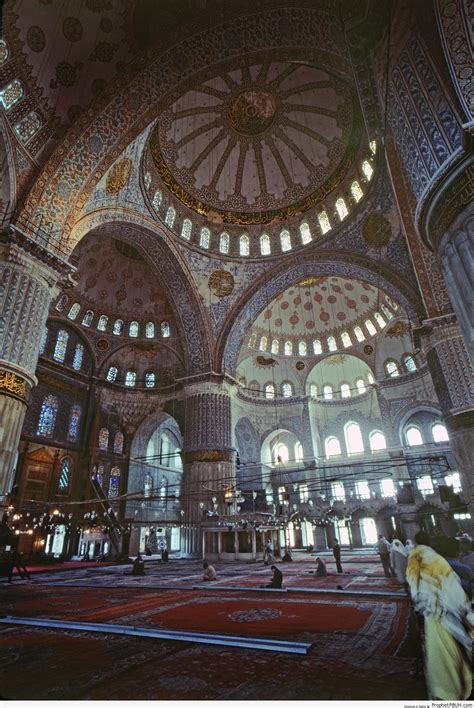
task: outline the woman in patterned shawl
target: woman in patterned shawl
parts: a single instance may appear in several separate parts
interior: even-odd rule
[[[472,624],[474,620],[473,614],[459,579],[446,560],[429,546],[429,537],[422,531],[415,536],[416,546],[409,556],[406,576],[415,610],[424,617],[424,640],[425,672],[430,700],[467,700],[472,689]]]

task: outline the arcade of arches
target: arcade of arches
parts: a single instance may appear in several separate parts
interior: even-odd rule
[[[81,11],[45,2],[6,0],[0,42],[0,107],[2,156],[0,258],[0,501],[23,551],[36,559],[115,558],[162,547],[181,557],[242,561],[263,559],[265,538],[276,548],[329,550],[337,538],[343,548],[372,547],[380,534],[411,538],[418,529],[449,534],[472,530],[474,401],[471,388],[472,186],[474,180],[472,90],[468,78],[467,5],[460,0],[291,2],[159,2],[140,0],[80,1]]]

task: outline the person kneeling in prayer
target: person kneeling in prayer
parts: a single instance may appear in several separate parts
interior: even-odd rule
[[[280,589],[282,588],[283,574],[275,565],[271,565],[271,569],[273,572],[273,576],[271,582],[268,584],[260,586],[262,588],[267,588]]]
[[[317,564],[315,573],[316,577],[326,577],[328,574],[325,564],[320,557],[316,557],[316,562]]]
[[[214,567],[206,562],[204,562],[203,565],[204,572],[203,573],[203,580],[206,581],[213,581],[217,579],[217,575]]]

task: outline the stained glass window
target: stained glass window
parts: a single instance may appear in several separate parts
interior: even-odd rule
[[[281,250],[284,252],[291,250],[292,246],[290,233],[287,229],[283,229],[280,233],[280,238]]]
[[[106,376],[106,380],[109,382],[113,383],[116,381],[118,373],[118,369],[114,366],[110,366],[107,372]]]
[[[81,343],[77,343],[75,348],[73,357],[72,368],[75,370],[80,370],[82,366],[83,357],[84,351],[84,347]]]
[[[372,153],[373,154],[377,153],[376,152],[377,145],[376,140],[372,140],[369,144],[369,147]]]
[[[97,482],[101,487],[103,486],[104,478],[104,473],[105,471],[104,464],[100,463],[99,466],[95,475],[95,478]]]
[[[386,324],[386,322],[382,315],[378,312],[374,312],[374,317],[376,321],[380,328],[384,328]]]
[[[349,334],[347,331],[341,333],[341,339],[344,347],[347,348],[353,345]]]
[[[365,340],[365,336],[360,326],[356,326],[354,329],[354,334],[359,343],[360,342]]]
[[[64,362],[65,357],[66,353],[69,334],[64,330],[59,330],[57,337],[55,347],[53,355],[53,359],[58,362]]]
[[[320,340],[316,340],[318,339],[314,340],[313,341],[313,351],[315,355],[318,355],[322,353],[322,346]]]
[[[203,248],[208,249],[210,245],[211,232],[210,231],[207,227],[203,227],[200,232],[200,236],[199,245]]]
[[[138,337],[139,333],[139,323],[136,321],[132,321],[129,326],[129,336],[132,337]]]
[[[275,338],[275,339],[272,340],[271,345],[271,353],[274,354],[278,354],[279,352],[279,340]]]
[[[153,197],[152,201],[152,205],[154,209],[158,212],[160,208],[162,201],[162,194],[160,190],[156,190]]]
[[[169,228],[173,227],[176,215],[176,211],[173,206],[169,206],[166,213],[165,219],[165,223]]]
[[[368,481],[364,480],[359,480],[355,482],[355,489],[357,498],[362,500],[366,499],[370,499],[370,490],[369,486]]]
[[[250,243],[249,236],[246,234],[241,234],[239,242],[239,254],[242,256],[249,256],[250,252]]]
[[[64,294],[59,297],[59,298],[55,306],[55,308],[58,312],[62,312],[64,309],[68,301],[68,296]]]
[[[182,224],[181,235],[181,236],[184,240],[189,241],[191,237],[192,233],[192,222],[188,219],[184,219]]]
[[[219,249],[220,253],[224,254],[228,254],[229,252],[230,242],[230,238],[228,233],[224,232],[222,232],[220,236],[219,245]]]
[[[160,505],[164,508],[166,508],[167,500],[167,490],[168,486],[166,478],[163,478],[160,483],[159,496]]]
[[[115,432],[113,448],[114,453],[118,454],[122,454],[123,453],[124,441],[124,436],[122,432],[120,431]]]
[[[263,233],[260,237],[260,249],[261,255],[270,255],[271,253],[271,244],[269,235],[267,233]]]
[[[249,339],[248,346],[254,348],[255,348],[256,344],[256,333],[252,333]]]
[[[351,391],[350,387],[348,383],[343,383],[340,388],[341,398],[347,398],[351,397]]]
[[[355,181],[352,182],[351,187],[351,192],[352,196],[356,202],[358,202],[362,199],[363,195],[363,192],[359,183],[356,179]]]
[[[355,422],[350,422],[346,424],[345,429],[346,446],[348,454],[360,453],[364,451],[364,446],[361,432],[359,424]]]
[[[390,320],[393,318],[393,314],[392,313],[384,303],[382,303],[380,307],[381,307],[382,312],[384,313],[388,320]]]
[[[50,437],[53,435],[59,404],[58,400],[54,395],[50,394],[43,399],[37,429],[37,434],[46,437]]]
[[[337,344],[335,339],[332,335],[327,338],[327,342],[329,351],[336,351],[337,349]]]
[[[121,319],[117,319],[114,323],[113,328],[113,334],[116,335],[121,335],[123,331],[123,322]]]
[[[71,481],[72,461],[71,457],[66,457],[62,460],[59,474],[58,485],[58,493],[63,494],[68,493]]]
[[[7,85],[4,89],[0,90],[0,100],[3,104],[5,110],[8,110],[14,105],[23,97],[24,93],[23,87],[21,83],[18,79],[15,79]]]
[[[88,327],[90,327],[92,323],[94,315],[93,311],[89,310],[84,314],[84,316],[82,320],[82,325]]]
[[[311,242],[312,241],[312,237],[311,232],[309,226],[307,222],[302,222],[300,225],[300,232],[302,244],[305,245]]]
[[[348,214],[349,213],[344,199],[340,196],[336,201],[335,205],[340,219],[342,221]]]
[[[387,360],[385,363],[385,369],[387,373],[390,377],[397,377],[399,376],[399,372],[397,363],[393,360]]]
[[[144,185],[146,190],[148,190],[151,184],[151,174],[148,172],[146,172],[144,176]]]
[[[310,387],[310,396],[316,398],[318,394],[317,391],[317,385],[313,383],[311,383],[309,389]]]
[[[374,384],[375,382],[374,376],[373,376],[372,372],[368,372],[367,377],[367,381],[368,379],[369,384]]]
[[[40,355],[44,354],[48,337],[48,328],[45,326],[43,330],[40,342],[39,353]]]
[[[284,382],[283,384],[282,382],[281,390],[283,397],[291,397],[293,394],[293,388],[291,383],[289,382]]]
[[[413,372],[417,370],[417,367],[415,362],[413,356],[409,355],[407,355],[403,357],[403,362],[405,367],[408,372]]]
[[[80,309],[80,304],[78,303],[74,303],[71,307],[68,313],[68,317],[69,319],[74,321],[79,313]]]
[[[327,214],[326,211],[322,211],[318,216],[318,219],[320,227],[322,234],[324,234],[328,232],[332,228]]]
[[[160,325],[161,336],[164,338],[169,338],[171,335],[170,326],[168,322],[167,321],[163,321]]]
[[[328,384],[323,386],[323,395],[325,400],[329,400],[333,398],[333,389],[331,385]]]
[[[359,394],[363,394],[367,391],[366,386],[364,380],[361,378],[360,378],[356,380],[356,387]]]
[[[25,144],[29,141],[42,126],[42,121],[40,117],[36,112],[32,111],[23,118],[14,126],[14,130],[20,141]]]
[[[106,428],[101,428],[99,432],[98,440],[99,444],[99,449],[103,451],[107,451],[108,450],[109,440],[109,430]]]
[[[130,370],[126,372],[125,381],[125,386],[130,387],[134,387],[136,383],[136,371]]]
[[[153,388],[155,385],[156,377],[154,372],[150,371],[145,373],[145,384],[146,388]]]
[[[151,495],[153,487],[153,479],[151,475],[150,474],[146,474],[144,480],[144,497],[148,499]]]
[[[306,356],[307,354],[307,345],[305,341],[300,341],[298,344],[298,354],[301,356]]]
[[[155,334],[155,327],[154,322],[150,322],[152,321],[146,323],[145,330],[145,334],[146,338],[154,338]]]
[[[377,331],[375,327],[370,319],[367,319],[365,322],[365,326],[370,335],[375,335]]]
[[[332,482],[331,485],[331,489],[332,495],[334,500],[339,501],[344,501],[346,497],[345,496],[345,488],[343,482]]]
[[[265,394],[265,398],[268,399],[273,399],[275,396],[275,387],[273,383],[267,383],[264,388]]]
[[[120,469],[115,466],[111,468],[110,475],[108,496],[111,498],[117,497],[119,495],[120,487]]]
[[[4,64],[8,60],[9,56],[9,49],[7,44],[5,40],[4,39],[0,39],[0,66]]]
[[[97,329],[100,331],[106,331],[107,326],[108,322],[108,316],[102,314],[99,318],[97,325]]]
[[[266,352],[268,344],[268,340],[267,336],[263,335],[260,339],[259,349]]]
[[[370,163],[366,160],[362,163],[362,170],[367,181],[370,181],[372,177],[373,173],[373,169]]]
[[[78,440],[79,432],[79,426],[81,415],[81,408],[79,405],[75,405],[71,408],[68,427],[68,432],[67,437],[68,441],[75,442]]]
[[[293,353],[293,345],[291,341],[286,341],[284,344],[284,354],[287,356],[291,356]]]

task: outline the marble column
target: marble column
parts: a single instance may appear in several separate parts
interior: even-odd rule
[[[235,502],[230,502],[229,497],[234,495],[236,486],[235,463],[235,452],[231,446],[231,403],[228,391],[222,385],[206,383],[192,386],[186,401],[185,430],[184,438],[183,503],[182,553],[188,555],[202,555],[202,524],[211,518],[206,512],[216,510],[220,517],[236,512]]]
[[[52,264],[33,255],[14,241],[10,235],[1,234],[0,239],[0,504],[4,502],[11,490],[16,456],[30,391],[37,381],[34,375],[38,359],[40,340],[46,322],[50,302],[55,292],[55,286],[59,273]]]
[[[472,514],[474,514],[474,476],[473,463],[474,437],[474,410],[473,375],[472,366],[463,335],[454,314],[425,321],[420,340],[425,353],[450,439],[451,448],[459,471],[463,490],[463,497]]]

